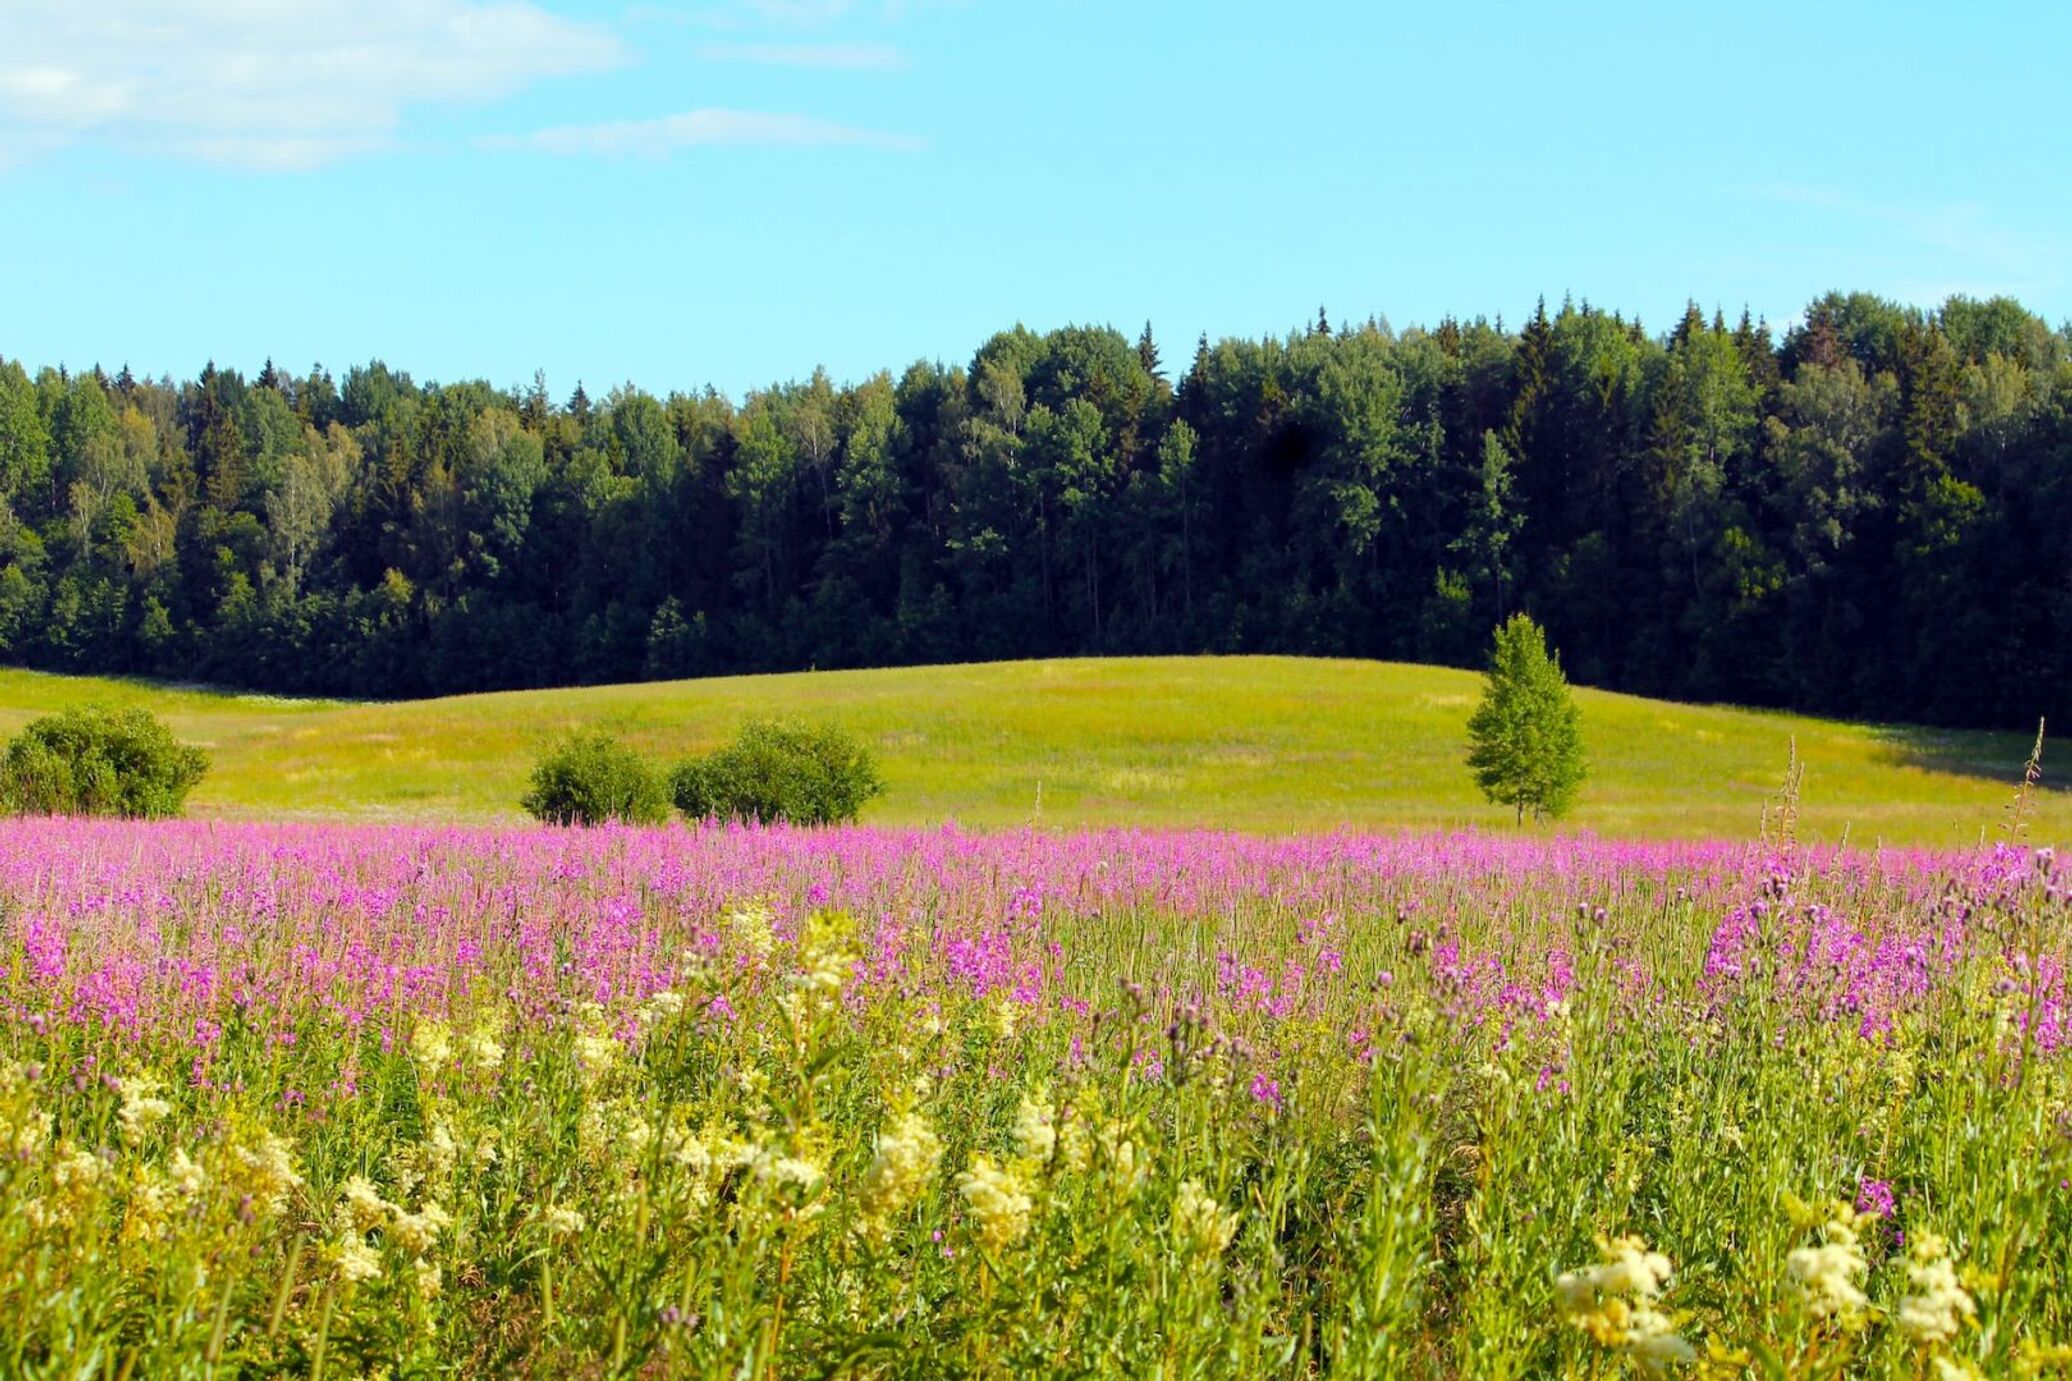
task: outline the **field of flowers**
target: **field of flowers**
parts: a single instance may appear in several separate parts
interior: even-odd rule
[[[2042,848],[1936,855],[1470,835],[1269,839],[1208,834],[513,830],[10,821],[0,833],[0,1375],[131,1377],[218,1374],[645,1376],[1985,1376],[2051,1374],[2072,1362],[2072,1136],[2067,869]]]

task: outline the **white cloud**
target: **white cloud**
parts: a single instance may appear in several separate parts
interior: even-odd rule
[[[392,143],[405,109],[422,103],[483,101],[505,96],[542,77],[607,69],[625,61],[625,52],[611,32],[555,15],[528,0],[8,0],[0,6],[0,161],[77,139],[98,139],[138,151],[258,168],[305,168]]]
[[[859,147],[907,151],[921,147],[920,141],[907,136],[853,127],[800,114],[704,108],[653,119],[564,126],[482,141],[488,147],[525,149],[564,155],[661,157],[680,148],[721,146],[808,147]]]
[[[898,48],[882,43],[831,43],[827,44],[706,44],[697,49],[697,56],[707,61],[847,71],[872,71],[895,70],[907,66],[906,57]]]

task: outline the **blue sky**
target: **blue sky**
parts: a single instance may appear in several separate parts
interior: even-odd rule
[[[1686,299],[1786,322],[1826,287],[1860,288],[1930,305],[1951,292],[2015,294],[2054,323],[2072,316],[2072,204],[2062,96],[2072,5],[1799,5],[1256,3],[1216,0],[784,0],[601,4],[538,0],[5,0],[0,5],[0,355],[189,375],[204,363],[343,366],[379,355],[423,378],[522,382],[544,367],[551,385],[748,388],[825,365],[842,380],[927,357],[962,361],[988,333],[1013,323],[1154,322],[1170,361],[1184,359],[1196,334],[1279,334],[1326,305],[1335,318],[1383,314],[1400,327],[1454,313],[1518,316],[1567,292],[1666,328]]]

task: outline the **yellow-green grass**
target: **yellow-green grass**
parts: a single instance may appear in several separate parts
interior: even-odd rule
[[[828,717],[846,724],[876,749],[889,790],[865,814],[879,824],[1202,826],[1274,831],[1354,826],[1511,825],[1510,812],[1482,803],[1461,762],[1479,678],[1470,672],[1413,665],[1274,657],[1088,659],[761,676],[475,695],[402,703],[342,703],[232,694],[131,682],[0,670],[0,732],[11,733],[34,714],[85,701],[145,704],[212,754],[212,769],[190,804],[196,816],[489,821],[512,818],[532,758],[541,745],[571,726],[605,724],[661,758],[712,748],[752,714]],[[2030,742],[2026,736],[1885,728],[1580,690],[1591,776],[1565,828],[1648,836],[1753,836],[1780,784],[1793,738],[1805,768],[1801,837],[1931,845],[1971,844],[2003,821]],[[2036,799],[2030,834],[2039,841],[2072,839],[2072,794],[2044,790]]]

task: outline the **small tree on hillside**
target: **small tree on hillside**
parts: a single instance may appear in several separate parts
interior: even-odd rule
[[[1478,784],[1490,802],[1515,806],[1521,825],[1529,808],[1535,816],[1560,816],[1569,809],[1586,774],[1579,715],[1556,656],[1549,655],[1542,630],[1528,615],[1516,614],[1496,630],[1494,648],[1481,703],[1469,721],[1470,748],[1468,763]]]

